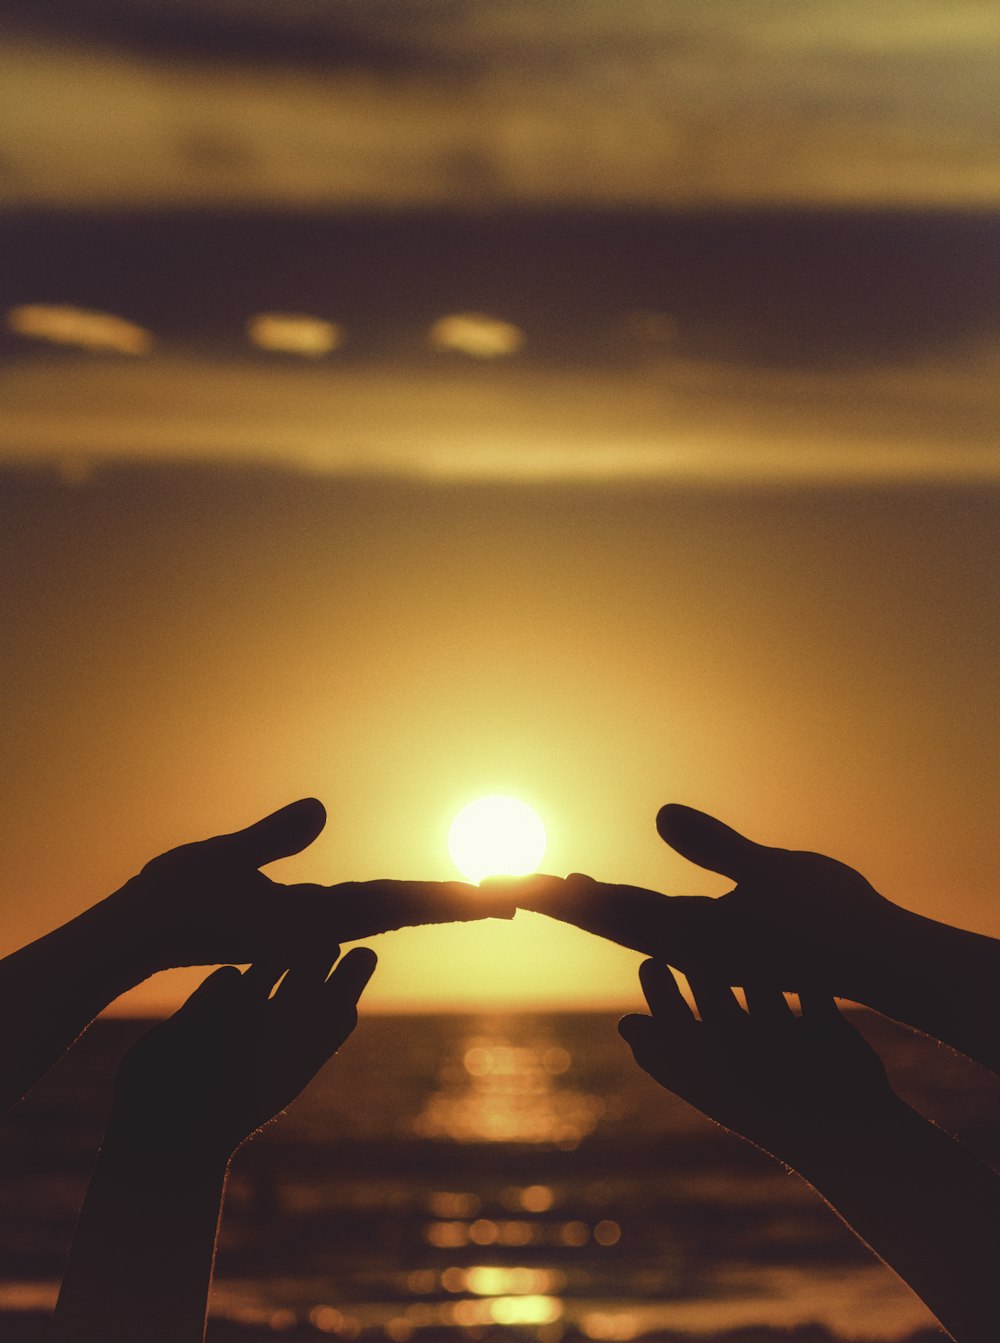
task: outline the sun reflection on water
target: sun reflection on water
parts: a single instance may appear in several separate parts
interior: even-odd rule
[[[499,1035],[468,1036],[440,1070],[436,1086],[413,1125],[418,1136],[464,1142],[492,1142],[548,1144],[571,1151],[594,1129],[604,1109],[601,1097],[573,1087],[560,1080],[569,1070],[573,1059],[568,1050],[545,1039],[519,1044]],[[544,1211],[552,1204],[537,1205],[547,1197],[543,1185],[522,1192],[521,1209],[531,1212]]]

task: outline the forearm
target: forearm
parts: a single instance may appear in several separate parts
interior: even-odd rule
[[[944,924],[901,909],[886,946],[859,963],[849,975],[844,994],[944,1042],[1000,1074],[1000,1031],[993,1003],[996,983],[1000,980],[1000,941]]]
[[[0,1114],[22,1097],[110,1002],[161,968],[150,936],[136,916],[132,883],[59,928],[0,961],[0,1010],[8,1021],[18,1024],[0,1046]]]
[[[203,1340],[219,1219],[226,1177],[226,1161],[174,1157],[157,1150],[139,1154],[130,1143],[119,1143],[110,1132],[95,1169],[79,1220],[55,1314],[55,1343],[191,1343]]]
[[[862,1128],[841,1128],[800,1144],[791,1163],[865,1243],[913,1289],[958,1343],[996,1343],[996,1279],[1000,1241],[1000,1179],[949,1136],[900,1102],[890,1113]]]

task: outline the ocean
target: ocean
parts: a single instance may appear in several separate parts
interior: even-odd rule
[[[659,1088],[633,1064],[609,1014],[371,1015],[289,1111],[237,1154],[227,1191],[208,1339],[362,1337],[400,1343],[441,1338],[621,1341],[637,1339],[908,1343],[943,1337],[917,1299],[853,1237],[804,1183]],[[148,1022],[99,1021],[0,1128],[0,1159],[5,1196],[0,1213],[0,1302],[5,1338],[41,1339],[106,1113],[117,1059]],[[999,1157],[1000,1079],[869,1013],[855,1017],[884,1055],[897,1090],[989,1161]]]

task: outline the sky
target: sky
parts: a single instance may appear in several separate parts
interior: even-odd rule
[[[550,833],[545,865],[687,894],[727,889],[664,849],[652,820],[671,799],[707,808],[762,841],[833,853],[908,907],[1000,937],[991,852],[998,796],[998,407],[996,10],[989,5],[599,3],[242,5],[38,1],[8,8],[0,127],[0,557],[0,716],[4,746],[5,949],[13,949],[116,887],[156,851],[241,824],[299,795],[321,796],[331,821],[311,851],[273,871],[288,880],[455,876],[445,844],[452,815],[477,794],[508,791],[535,805]],[[513,921],[376,938],[383,967],[368,996],[379,1009],[627,1006],[637,1001],[636,957],[530,914]],[[164,1010],[198,979],[177,971],[129,996],[120,1011]]]

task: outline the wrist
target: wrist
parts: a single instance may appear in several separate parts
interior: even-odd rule
[[[923,1134],[929,1124],[894,1093],[888,1093],[878,1104],[857,1112],[830,1116],[810,1125],[798,1125],[777,1157],[819,1189],[846,1176],[852,1179],[865,1178],[876,1172],[886,1173],[896,1164],[902,1151]]]
[[[875,960],[858,993],[849,995],[896,1020],[903,1021],[995,1069],[1000,1061],[992,1002],[1000,969],[1000,941],[968,931],[895,907],[899,916],[893,923],[891,941],[882,955],[881,967]]]
[[[168,931],[159,919],[159,905],[144,876],[140,872],[90,911],[103,922],[105,935],[135,972],[137,983],[155,973],[180,963],[171,956]]]
[[[126,1122],[112,1113],[100,1152],[98,1164],[104,1178],[115,1185],[161,1190],[167,1193],[224,1182],[232,1154],[224,1143],[214,1142],[199,1134],[162,1132]]]

